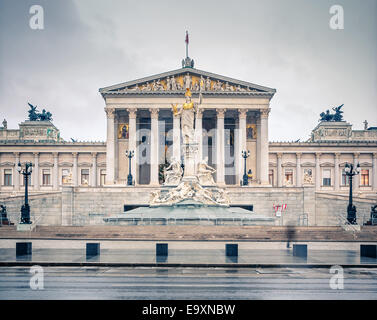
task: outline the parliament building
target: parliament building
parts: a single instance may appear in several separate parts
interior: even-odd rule
[[[276,217],[276,224],[313,225],[336,225],[341,223],[348,203],[349,181],[345,171],[345,163],[359,164],[360,172],[354,179],[353,189],[359,224],[368,220],[371,206],[377,203],[377,128],[371,127],[365,122],[364,130],[353,130],[352,125],[341,118],[323,118],[312,131],[310,140],[291,142],[270,142],[268,134],[270,103],[276,93],[275,89],[196,69],[191,59],[186,58],[179,69],[98,89],[104,100],[104,114],[107,124],[106,142],[63,141],[59,131],[50,120],[30,118],[21,123],[18,129],[9,129],[5,119],[0,131],[0,202],[6,205],[11,219],[18,222],[24,194],[24,180],[17,170],[17,165],[31,162],[33,167],[29,188],[32,216],[38,223],[48,225],[76,225],[104,223],[104,218],[112,214],[126,214],[130,208],[148,206],[151,192],[164,184],[163,172],[173,158],[182,160],[182,139],[179,120],[174,114],[174,106],[184,104],[184,92],[189,89],[198,107],[195,117],[195,136],[199,139],[197,162],[205,159],[210,167],[215,168],[214,180],[218,186],[225,189],[230,199],[230,205],[246,208],[253,212]],[[279,205],[286,205],[286,210],[278,218],[273,208]],[[242,185],[245,170],[248,175],[248,185]],[[133,157],[128,158],[129,151],[133,151]]]

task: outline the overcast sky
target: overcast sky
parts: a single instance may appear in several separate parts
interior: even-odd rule
[[[195,68],[277,89],[271,104],[269,133],[270,141],[306,140],[318,121],[320,112],[344,103],[344,118],[358,129],[363,129],[363,120],[368,119],[370,126],[377,126],[377,0],[300,0],[190,1],[56,0],[44,1],[0,0],[0,118],[8,120],[8,128],[18,128],[18,124],[27,118],[28,102],[50,111],[53,115],[54,123],[60,130],[63,138],[67,140],[71,137],[81,140],[106,140],[106,120],[103,100],[98,92],[99,88],[179,68],[185,53],[184,32],[189,29],[190,37],[189,55],[195,60]],[[30,6],[39,3],[44,9],[44,30],[32,30],[29,26]],[[342,5],[344,10],[344,30],[333,30],[329,27],[330,7],[335,4]]]

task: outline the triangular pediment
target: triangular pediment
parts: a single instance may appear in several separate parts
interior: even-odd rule
[[[144,95],[157,94],[161,95],[170,94],[178,94],[185,91],[188,86],[193,93],[216,94],[247,95],[259,95],[272,97],[277,90],[270,88],[239,80],[192,68],[182,68],[176,70],[122,83],[115,85],[99,89],[99,91],[104,97],[110,95]]]

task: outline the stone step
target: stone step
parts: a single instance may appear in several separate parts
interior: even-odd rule
[[[359,239],[365,241],[377,241],[377,227],[372,226],[362,227],[360,232],[354,235],[352,232],[347,232],[340,227],[301,227],[249,226],[245,227],[223,226],[183,226],[85,226],[81,227],[77,226],[64,227],[60,226],[37,226],[36,230],[26,236],[34,238],[79,238],[83,239],[87,238],[120,239],[174,239],[180,240],[211,239],[209,240],[221,239],[275,240],[276,241],[299,240],[306,241],[314,240],[319,241],[350,241]],[[0,228],[0,238],[21,238],[24,234],[16,231],[15,227],[9,226]]]

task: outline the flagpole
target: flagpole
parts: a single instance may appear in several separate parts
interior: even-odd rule
[[[188,35],[188,31],[186,31],[186,40],[185,38],[186,46],[186,59],[188,56],[188,41],[189,43]]]

